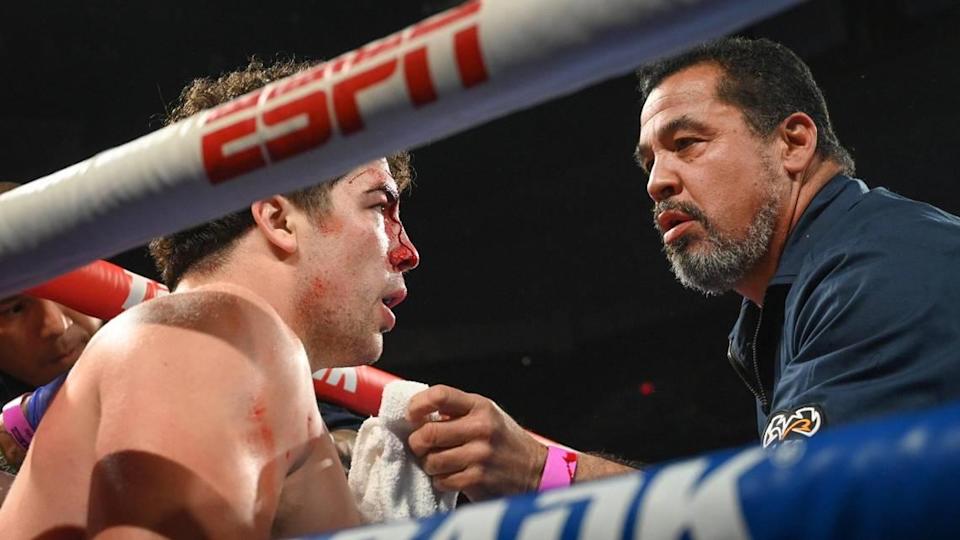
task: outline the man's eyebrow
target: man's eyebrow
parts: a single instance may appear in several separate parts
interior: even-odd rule
[[[366,193],[383,192],[387,194],[391,202],[399,199],[399,193],[398,189],[394,186],[384,181],[365,191]]]
[[[708,126],[704,123],[689,116],[684,114],[669,121],[661,126],[657,133],[652,136],[655,138],[669,136],[681,130],[704,131],[708,131]],[[650,153],[650,146],[639,142],[634,152],[634,157],[640,167],[649,174],[643,162],[643,156]]]

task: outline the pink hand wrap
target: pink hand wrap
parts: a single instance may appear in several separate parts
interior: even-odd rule
[[[23,398],[29,394],[24,394],[8,402],[3,408],[2,416],[4,424],[4,428],[24,450],[28,449],[34,434],[34,430],[30,425],[23,412],[21,405]]]
[[[576,472],[578,456],[576,452],[570,451],[554,446],[548,446],[548,452],[542,475],[539,484],[538,491],[544,491],[557,488],[569,486],[573,481]]]

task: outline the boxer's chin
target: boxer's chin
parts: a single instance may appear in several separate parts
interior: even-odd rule
[[[362,361],[361,364],[367,365],[376,363],[382,355],[384,346],[383,335],[382,333],[376,333],[373,337],[371,346],[369,352],[366,356],[366,360]]]
[[[324,367],[349,367],[373,364],[378,361],[382,354],[383,350],[383,336],[378,332],[363,337],[363,339],[354,339],[350,344],[337,349],[337,354],[331,355],[321,353],[321,357],[326,359]]]

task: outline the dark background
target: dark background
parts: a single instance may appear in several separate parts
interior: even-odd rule
[[[643,180],[632,161],[639,107],[629,75],[416,150],[417,183],[403,207],[404,220],[424,259],[407,281],[412,295],[398,310],[399,326],[389,337],[380,366],[402,376],[431,383],[448,383],[493,397],[527,427],[580,449],[605,451],[650,462],[754,440],[753,399],[726,364],[726,334],[740,303],[735,294],[709,300],[676,285],[660,252]],[[240,67],[250,55],[326,59],[385,35],[456,3],[442,0],[348,0],[204,3],[89,0],[37,8],[18,1],[0,6],[1,125],[0,178],[27,182],[161,127],[162,113],[191,78]],[[960,10],[955,1],[822,1],[813,1],[743,31],[785,42],[807,59],[825,91],[841,140],[853,150],[861,178],[958,213],[960,208],[956,154],[960,52]],[[156,276],[143,251],[132,251],[113,260],[135,271]]]

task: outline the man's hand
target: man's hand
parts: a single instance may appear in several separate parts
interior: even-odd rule
[[[435,487],[443,491],[462,491],[473,501],[536,490],[547,454],[547,448],[535,440],[490,399],[474,394],[469,394],[447,386],[437,385],[413,396],[408,407],[407,416],[415,428],[408,440],[411,450],[420,459],[424,470],[432,477]],[[428,417],[435,412],[440,414],[441,421],[431,422]]]

